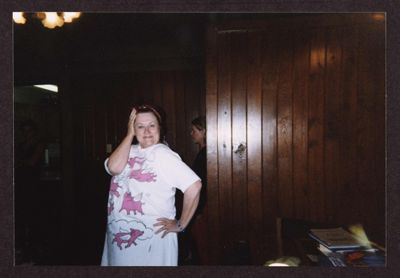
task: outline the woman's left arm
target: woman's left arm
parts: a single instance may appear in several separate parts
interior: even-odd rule
[[[202,185],[200,179],[187,188],[184,193],[183,204],[181,216],[180,220],[173,220],[165,218],[160,218],[156,220],[160,221],[153,225],[156,226],[163,226],[155,232],[157,234],[164,231],[162,237],[163,237],[170,232],[181,232],[188,225],[194,214],[197,208],[199,201],[200,196],[200,192]]]
[[[193,184],[186,190],[184,194],[182,211],[180,220],[179,220],[181,228],[182,229],[184,229],[188,225],[194,214],[198,206],[200,196],[200,192],[202,185],[200,180]]]

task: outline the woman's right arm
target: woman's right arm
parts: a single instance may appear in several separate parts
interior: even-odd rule
[[[108,159],[107,166],[109,172],[113,175],[117,175],[121,173],[124,169],[127,163],[132,142],[135,135],[134,128],[134,122],[136,115],[136,111],[137,110],[133,109],[130,115],[128,125],[128,129],[127,134],[123,140],[119,145],[112,153]]]

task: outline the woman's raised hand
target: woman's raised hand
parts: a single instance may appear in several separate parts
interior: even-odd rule
[[[133,108],[129,117],[128,126],[128,135],[134,137],[135,135],[134,127],[134,123],[136,116],[136,110],[137,109]]]

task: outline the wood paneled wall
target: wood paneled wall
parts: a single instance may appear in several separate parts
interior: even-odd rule
[[[131,110],[134,105],[146,103],[160,106],[166,112],[167,130],[167,141],[171,148],[180,154],[184,160],[191,163],[198,150],[196,145],[192,143],[190,135],[191,120],[196,117],[205,114],[204,72],[192,70],[190,71],[149,71],[103,77],[99,76],[87,77],[83,80],[75,80],[74,88],[75,106],[78,107],[75,125],[79,134],[75,137],[82,141],[82,155],[88,159],[97,160],[104,160],[107,155],[106,150],[106,144],[112,144],[113,149],[118,145],[126,134],[127,121]]]
[[[311,15],[282,20],[224,23],[210,26],[207,41],[207,91],[206,98],[208,133],[208,213],[210,249],[211,260],[216,264],[223,263],[222,258],[234,252],[236,242],[249,241],[253,264],[264,263],[274,245],[275,221],[278,216],[342,225],[357,223],[363,224],[368,235],[384,241],[385,225],[385,36],[384,21],[371,14],[344,14],[339,15]]]

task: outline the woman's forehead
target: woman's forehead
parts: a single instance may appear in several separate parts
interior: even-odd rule
[[[155,115],[151,112],[146,112],[142,113],[138,113],[136,116],[136,123],[141,123],[154,121],[157,122],[157,119]]]

